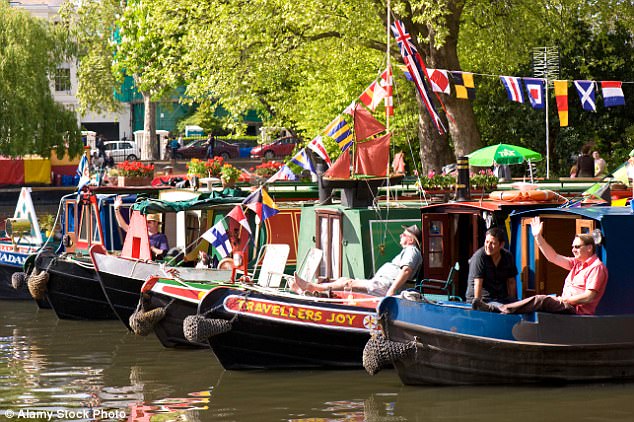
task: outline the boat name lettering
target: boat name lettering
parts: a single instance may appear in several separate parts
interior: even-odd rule
[[[330,326],[365,328],[362,319],[358,314],[344,312],[340,312],[328,309],[317,309],[301,306],[282,304],[251,298],[247,299],[235,297],[228,297],[225,302],[225,307],[231,311],[238,312],[260,316],[288,320],[294,320],[318,323]]]
[[[26,259],[26,256],[21,256],[16,254],[4,252],[0,251],[0,263],[6,264],[10,264],[14,265],[21,266],[23,265]]]

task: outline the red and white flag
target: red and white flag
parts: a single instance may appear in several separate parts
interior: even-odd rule
[[[248,221],[241,206],[237,205],[226,215],[231,218],[237,222],[251,235],[252,235],[251,229],[249,225]]]
[[[449,81],[448,74],[447,70],[443,70],[437,69],[427,68],[428,73],[428,77],[431,83],[432,91],[446,94],[450,95],[450,86]]]
[[[306,146],[314,152],[323,160],[327,163],[329,168],[331,164],[331,161],[326,149],[321,135],[316,136],[312,141]]]
[[[387,91],[383,88],[379,82],[375,80],[360,96],[359,99],[362,103],[373,112],[380,103],[387,95]]]
[[[386,113],[386,116],[394,116],[393,101],[393,83],[391,67],[389,65],[388,68],[382,73],[381,78],[381,86],[386,90],[386,96],[384,100],[384,104]]]
[[[602,93],[605,107],[621,106],[625,105],[624,96],[622,89],[622,82],[618,81],[602,81],[601,84]]]

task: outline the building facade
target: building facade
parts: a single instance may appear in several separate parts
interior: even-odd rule
[[[116,140],[124,138],[132,139],[132,117],[130,104],[122,103],[120,110],[116,113],[96,113],[88,110],[84,115],[79,112],[79,103],[76,96],[78,84],[77,75],[77,62],[68,62],[58,66],[54,75],[50,75],[50,86],[53,97],[58,103],[62,104],[68,109],[74,111],[78,122],[82,130],[93,131],[103,136],[105,140]],[[65,0],[11,0],[9,5],[25,10],[35,17],[52,21],[57,20],[58,12]]]

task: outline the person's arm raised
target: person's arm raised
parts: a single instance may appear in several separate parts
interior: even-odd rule
[[[565,269],[570,270],[571,266],[569,259],[557,253],[548,242],[544,239],[542,234],[543,230],[543,222],[541,222],[539,217],[535,217],[531,222],[531,230],[534,238],[539,248],[546,258],[549,261]]]

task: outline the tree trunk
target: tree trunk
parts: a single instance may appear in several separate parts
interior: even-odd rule
[[[141,160],[155,160],[159,158],[157,154],[159,149],[159,143],[156,139],[156,103],[151,101],[150,93],[142,92],[144,103],[144,132],[141,147]]]
[[[453,145],[453,154],[449,143],[447,135],[441,136],[433,125],[424,107],[420,108],[419,131],[421,158],[425,172],[431,169],[439,170],[443,165],[454,162],[456,157],[463,156],[481,147],[481,140],[471,102],[468,100],[455,98],[455,92],[450,95],[439,94],[450,118],[443,120],[448,128]],[[431,40],[427,46],[419,44],[422,57],[430,68],[461,70],[457,53],[457,48],[460,20],[463,8],[465,2],[459,0],[449,1],[449,13],[446,17],[446,22],[449,32],[442,47],[434,48],[434,31],[430,27],[419,24],[413,24],[419,39],[428,34]]]

